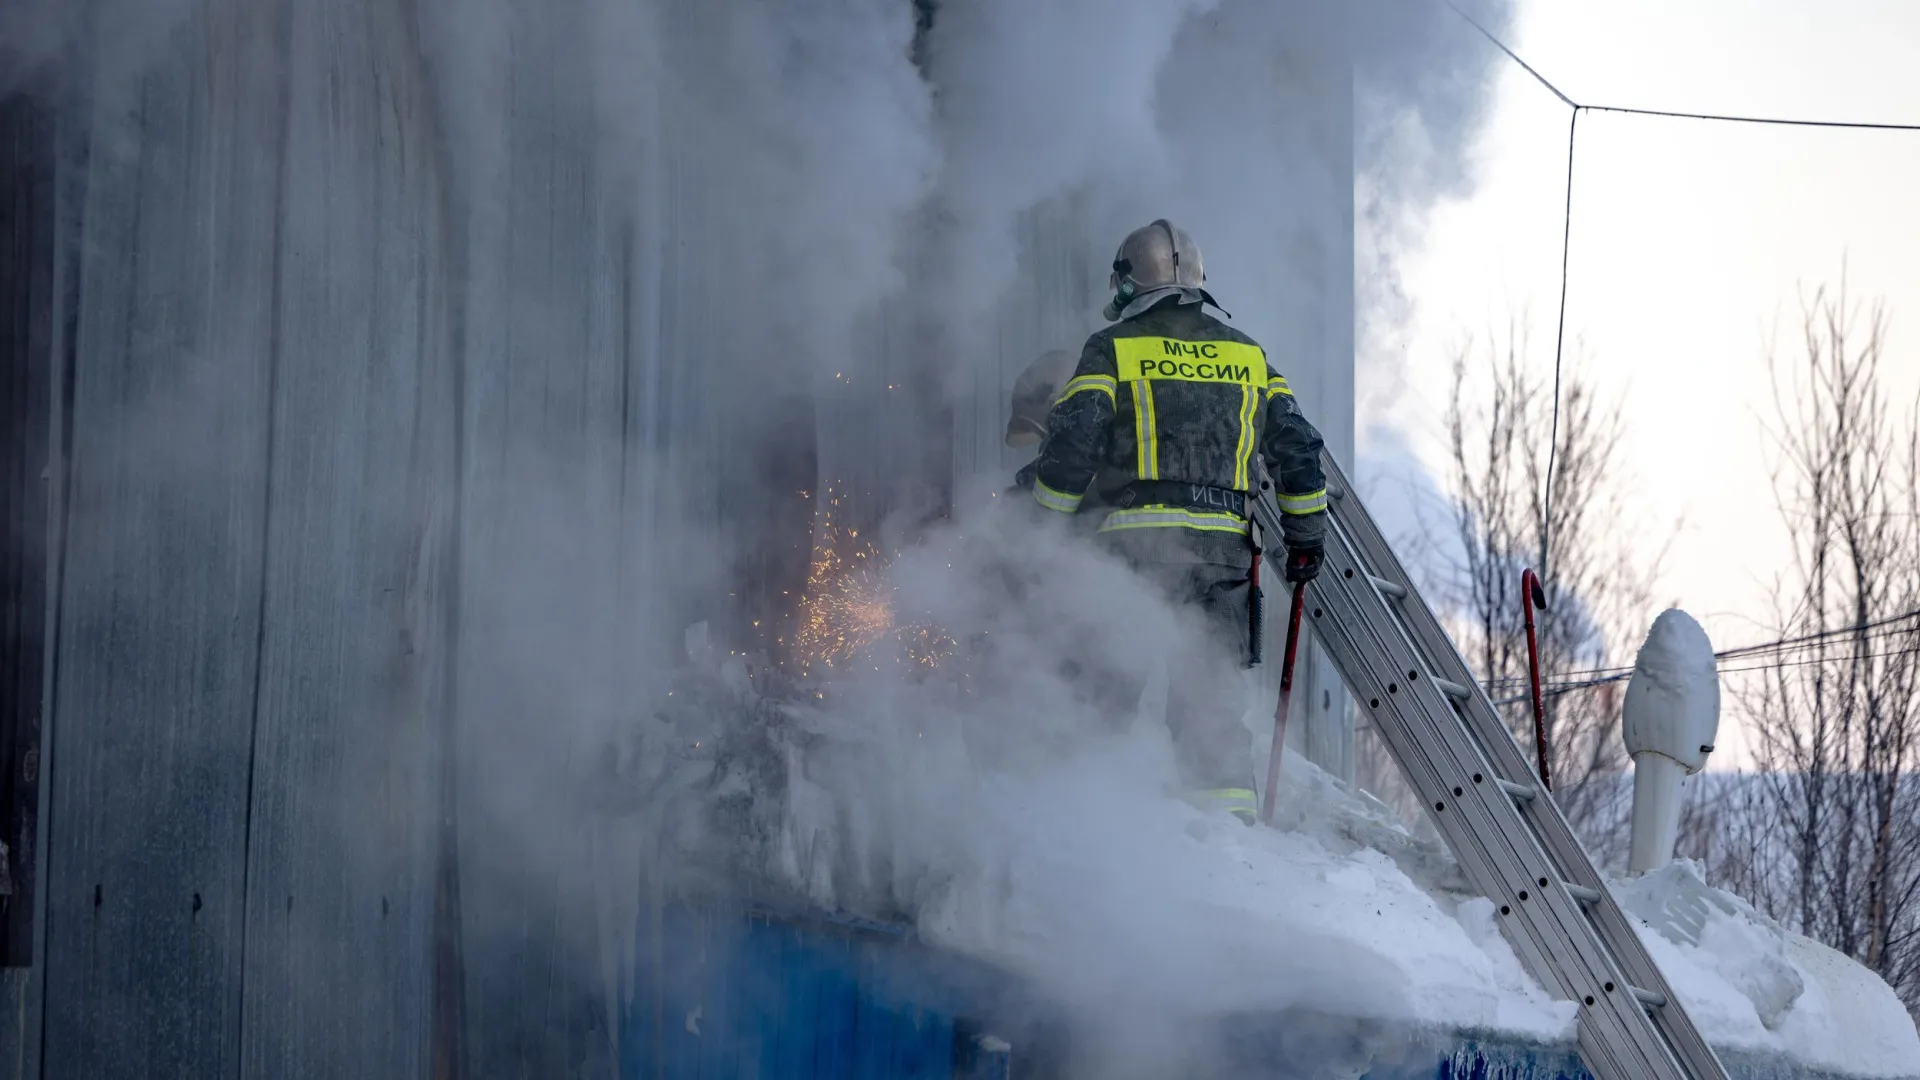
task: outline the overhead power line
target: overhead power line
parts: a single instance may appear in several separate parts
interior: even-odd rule
[[[1572,99],[1483,25],[1450,0],[1446,0],[1447,6],[1549,91],[1571,108],[1578,110],[1581,106]]]
[[[1730,123],[1821,128],[1920,132],[1920,123],[1906,123],[1798,118],[1759,115],[1727,114],[1583,103],[1573,99],[1482,24],[1450,0],[1446,0],[1447,6],[1541,85],[1571,109],[1652,117]]]
[[[1568,160],[1563,227],[1562,261],[1559,304],[1557,312],[1549,454],[1543,496],[1545,515],[1542,530],[1540,560],[1543,578],[1548,565],[1552,535],[1552,492],[1557,453],[1557,432],[1560,407],[1565,317],[1568,291],[1574,162],[1578,118],[1582,111],[1602,112],[1643,117],[1773,126],[1913,132],[1920,131],[1920,124],[1792,118],[1755,115],[1724,114],[1578,103],[1501,39],[1451,0],[1443,0],[1446,6],[1571,110],[1568,140]]]
[[[1768,656],[1781,657],[1832,644],[1852,645],[1862,641],[1873,642],[1920,633],[1920,608],[1910,612],[1860,624],[1722,650],[1714,654],[1717,660],[1738,659],[1755,659]],[[1632,674],[1632,665],[1610,666],[1557,672],[1558,678],[1601,677]],[[1499,686],[1519,684],[1528,681],[1524,674],[1490,679],[1488,685]],[[1894,628],[1895,623],[1913,621],[1915,626]]]
[[[1715,654],[1717,658],[1737,657],[1785,646],[1804,647],[1809,644],[1881,629],[1905,621],[1920,621],[1920,608],[1902,613],[1846,627],[1820,631],[1798,636],[1781,638],[1776,641],[1729,649]]]
[[[1652,117],[1743,124],[1820,128],[1911,132],[1920,131],[1920,124],[1789,118],[1748,115],[1717,114],[1603,105],[1574,105],[1580,110]]]
[[[1771,656],[1773,661],[1718,668],[1722,675],[1832,663],[1845,663],[1902,656],[1920,652],[1920,608],[1858,624],[1717,651],[1714,655],[1716,661],[1736,660],[1755,661]],[[1587,669],[1561,673],[1561,678],[1586,675],[1594,677],[1577,681],[1549,683],[1542,687],[1543,696],[1553,696],[1631,679],[1633,667]],[[1873,642],[1916,634],[1916,643],[1884,652],[1872,652],[1790,659],[1783,657],[1820,644]],[[1516,676],[1489,681],[1488,686],[1501,688],[1527,681],[1524,677]],[[1527,694],[1496,700],[1495,705],[1515,704],[1528,700]],[[1904,621],[1915,625],[1897,630],[1886,629]]]

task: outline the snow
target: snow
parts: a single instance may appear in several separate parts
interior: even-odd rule
[[[1494,1035],[1518,1042],[1569,1046],[1576,1032],[1574,1004],[1553,1000],[1527,975],[1498,929],[1492,902],[1466,894],[1448,860],[1310,765],[1290,755],[1281,829],[1247,828],[1225,814],[1205,815],[1174,798],[1140,798],[1133,785],[1112,782],[1140,769],[1123,748],[1032,785],[1003,781],[970,809],[969,825],[980,853],[995,853],[947,882],[920,912],[919,931],[931,942],[995,962],[1070,1000],[1085,1000],[1093,986],[1115,1010],[1175,1009],[1190,1014],[1302,1009],[1396,1025]],[[1920,1077],[1920,1033],[1887,984],[1842,955],[1778,927],[1737,897],[1704,884],[1695,865],[1683,862],[1612,886],[1680,1000],[1711,1043],[1726,1053],[1790,1062],[1836,1076],[1910,1079]]]
[[[1574,1006],[1550,1000],[1526,974],[1495,927],[1492,904],[1482,897],[1462,901],[1422,888],[1395,858],[1344,836],[1370,826],[1352,796],[1345,825],[1323,814],[1295,831],[1249,828],[1225,813],[1206,815],[1173,798],[1142,798],[1094,780],[1128,772],[1127,763],[1095,757],[1045,785],[999,789],[982,801],[993,811],[971,821],[983,851],[997,851],[1000,860],[976,874],[959,876],[921,913],[919,930],[930,941],[999,963],[1066,997],[1083,998],[1091,987],[1104,987],[1120,1001],[1203,1014],[1300,1008],[1416,1026],[1497,1031],[1537,1041],[1564,1042],[1573,1038]],[[1409,849],[1402,858],[1419,873],[1420,854]],[[1288,763],[1298,773],[1313,769],[1295,757]]]
[[[1705,884],[1697,864],[1683,860],[1630,880],[1613,883],[1613,891],[1624,908],[1639,919],[1641,937],[1697,1026],[1719,1050],[1789,1056],[1800,1064],[1852,1077],[1920,1078],[1920,1032],[1890,987],[1873,973],[1834,950],[1780,927],[1738,897]]]
[[[1634,672],[1626,693],[1623,711],[1623,733],[1630,754],[1659,753],[1684,765],[1688,773],[1699,771],[1712,749],[1719,720],[1720,688],[1716,661],[1710,641],[1703,629],[1689,614],[1676,608],[1659,614],[1636,658]]]
[[[760,799],[777,790],[779,804],[729,812],[765,843],[766,868],[820,908],[884,919],[905,912],[927,943],[994,962],[1087,1022],[1108,1025],[1088,1041],[1149,1054],[1201,1020],[1224,1015],[1314,1014],[1360,1024],[1357,1038],[1413,1028],[1565,1048],[1575,1041],[1575,1005],[1552,999],[1524,970],[1498,929],[1492,902],[1475,895],[1438,842],[1406,829],[1387,808],[1289,753],[1275,828],[1248,828],[1226,813],[1205,814],[1180,801],[1164,723],[1149,722],[1154,694],[1143,695],[1142,716],[1122,730],[1088,727],[1069,680],[1040,677],[1071,652],[1047,634],[1070,633],[1082,649],[1151,671],[1153,613],[1134,609],[1104,561],[1034,547],[1020,553],[1069,595],[1114,597],[1100,620],[1013,619],[985,573],[966,573],[964,587],[920,594],[958,638],[991,631],[993,647],[965,681],[950,674],[916,683],[879,670],[850,672],[806,708],[756,699],[748,678],[717,679],[743,706],[741,731],[728,736],[680,717],[656,736],[716,757],[685,763],[707,788]],[[1719,1049],[1850,1077],[1920,1080],[1920,1034],[1887,985],[1861,967],[1768,921],[1741,899],[1707,886],[1690,863],[1611,883],[1697,1027]],[[1699,663],[1705,636],[1683,615],[1668,613],[1649,636],[1643,691],[1699,719],[1710,667]],[[746,767],[783,772],[746,782]]]
[[[822,907],[858,913],[864,897],[881,897],[912,916],[926,942],[994,962],[1080,1014],[1130,1029],[1097,1036],[1136,1047],[1170,1035],[1142,1035],[1141,1025],[1188,1026],[1209,1016],[1308,1013],[1355,1022],[1359,1044],[1412,1028],[1525,1044],[1571,1047],[1576,1013],[1572,1003],[1553,1000],[1526,974],[1498,929],[1491,901],[1473,895],[1444,849],[1399,825],[1388,809],[1289,753],[1274,829],[1246,827],[1226,814],[1205,814],[1168,795],[1170,754],[1163,728],[1147,725],[1034,766],[972,772],[957,768],[966,742],[942,726],[894,732],[912,742],[913,754],[877,753],[874,737],[843,708],[806,714],[808,733],[778,753],[787,777],[769,854],[774,872]],[[1920,1033],[1886,984],[1848,958],[1780,928],[1739,898],[1705,885],[1695,864],[1682,862],[1610,884],[1673,989],[1707,1039],[1729,1056],[1808,1068],[1827,1076],[1920,1080]],[[738,795],[739,779],[728,774],[702,782]],[[687,730],[676,738],[697,746],[713,733]]]

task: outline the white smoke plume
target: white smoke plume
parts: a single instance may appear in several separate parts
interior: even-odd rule
[[[1312,401],[1349,364],[1354,338],[1398,317],[1390,267],[1433,199],[1462,187],[1490,57],[1435,4],[1240,0],[733,0],[104,1],[89,8],[26,3],[0,8],[0,85],[49,85],[91,156],[62,164],[96,183],[182,159],[183,206],[238,206],[231,161],[277,161],[240,182],[285,185],[271,212],[299,228],[249,233],[301,287],[274,291],[274,310],[309,333],[308,363],[409,371],[426,451],[405,465],[361,461],[345,443],[366,409],[343,396],[278,403],[279,426],[353,463],[341,474],[407,497],[358,501],[341,479],[340,514],[378,515],[446,573],[453,717],[430,756],[453,759],[476,1059],[547,1054],[512,987],[551,984],[617,999],[640,909],[636,880],[669,876],[659,852],[716,850],[741,841],[659,795],[715,796],[710,738],[735,718],[660,719],[686,678],[688,629],[704,622],[718,653],[778,652],[756,629],[797,603],[830,485],[880,477],[859,515],[901,560],[880,578],[897,615],[929,618],[968,650],[967,680],[906,665],[843,675],[796,725],[809,731],[770,772],[815,818],[762,822],[775,876],[824,904],[884,900],[922,918],[952,897],[951,884],[1055,844],[1117,859],[1129,850],[1126,810],[1163,801],[1171,769],[1150,699],[1131,727],[1091,700],[1073,665],[1090,656],[1143,675],[1189,626],[1109,561],[972,496],[1003,483],[1004,452],[969,433],[995,426],[1017,366],[1096,327],[1110,252],[1127,229],[1166,215],[1202,243],[1215,293]],[[1097,995],[1066,1006],[1120,1025],[1191,996],[1205,973],[1181,962],[1179,905],[1140,886],[1058,897],[1123,939],[1099,956],[1076,937],[1055,960],[1117,981],[1146,970],[1119,1011]],[[74,259],[151,275],[172,253],[125,250],[139,206],[94,196]],[[173,393],[128,396],[122,430],[215,440]],[[140,306],[138,325],[215,326],[216,317],[129,289],[82,300]],[[403,840],[378,821],[343,838],[348,860],[386,861]],[[364,551],[298,568],[321,604]],[[256,371],[260,357],[212,350],[193,361],[228,371]],[[419,322],[382,317],[396,296],[421,305]],[[610,797],[605,761],[636,730]],[[946,500],[955,524],[928,528],[920,511]],[[1109,881],[1152,882],[1152,854]],[[1008,828],[1023,799],[1038,809],[1025,836]],[[803,824],[824,850],[804,857],[790,844]],[[208,210],[202,235],[231,236],[232,223]],[[1176,1054],[1173,1033],[1134,1037]],[[1355,217],[1369,240],[1355,274]]]

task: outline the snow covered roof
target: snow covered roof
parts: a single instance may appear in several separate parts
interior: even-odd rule
[[[1382,1021],[1387,1025],[1479,1033],[1555,1046],[1574,1042],[1576,1007],[1550,998],[1524,970],[1500,933],[1491,901],[1467,894],[1443,852],[1388,823],[1387,817],[1304,762],[1291,757],[1287,829],[1247,828],[1225,814],[1205,816],[1177,799],[1104,798],[1072,778],[987,799],[999,811],[973,827],[999,831],[1004,862],[951,878],[920,913],[920,931],[935,943],[998,963],[1069,999],[1108,996],[1119,1013],[1147,1000],[1173,1001],[1194,1015],[1243,1010],[1309,1010]],[[1778,927],[1738,898],[1706,885],[1689,863],[1613,885],[1622,906],[1642,920],[1643,938],[1708,1040],[1730,1056],[1790,1062],[1819,1073],[1855,1077],[1920,1078],[1920,1039],[1913,1020],[1884,981],[1841,954]]]

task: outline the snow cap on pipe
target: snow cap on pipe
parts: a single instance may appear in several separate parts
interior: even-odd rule
[[[1720,705],[1720,688],[1714,650],[1703,628],[1686,612],[1676,608],[1664,611],[1657,618],[1637,656],[1634,671],[1626,693],[1623,712],[1623,733],[1629,754],[1658,753],[1680,763],[1690,775],[1704,767],[1716,739]]]

